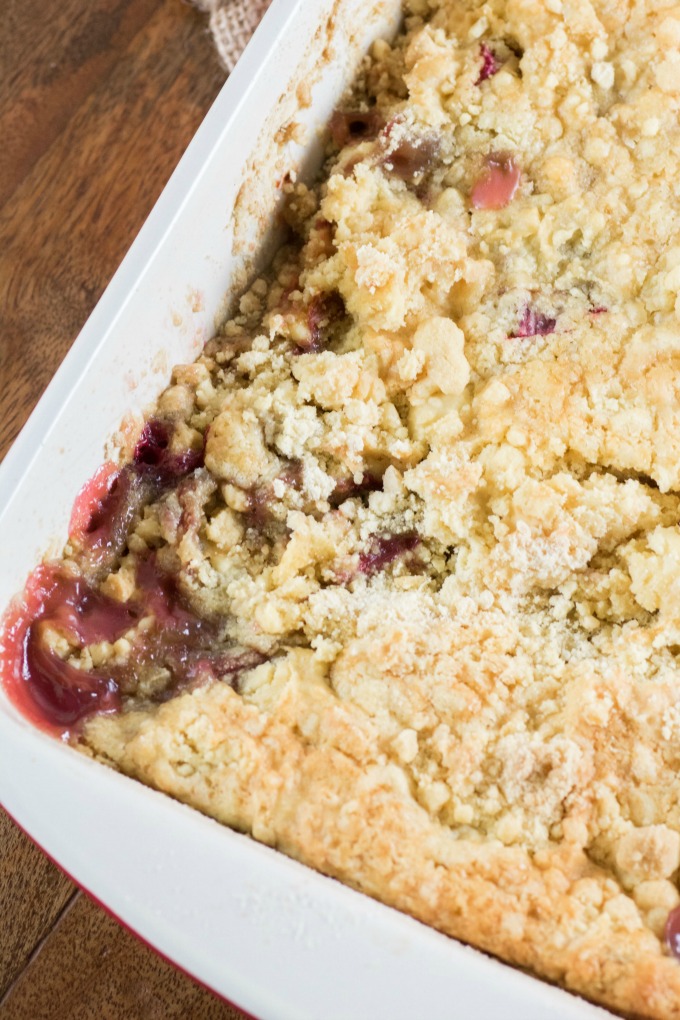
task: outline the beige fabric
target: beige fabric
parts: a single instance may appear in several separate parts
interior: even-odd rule
[[[272,0],[196,0],[197,6],[209,14],[209,24],[220,58],[229,73],[231,72],[269,5]]]

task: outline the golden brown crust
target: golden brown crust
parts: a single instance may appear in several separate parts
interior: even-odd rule
[[[300,652],[278,669],[287,673],[276,709],[266,716],[222,685],[181,697],[161,709],[154,720],[140,713],[121,718],[122,741],[116,745],[107,719],[92,722],[88,739],[117,766],[227,823],[442,930],[613,1007],[650,1016],[680,1016],[680,967],[667,956],[610,874],[592,862],[576,844],[551,845],[532,855],[525,848],[456,837],[415,802],[399,769],[380,763],[379,734],[335,700]],[[301,720],[306,720],[307,732],[295,732]]]

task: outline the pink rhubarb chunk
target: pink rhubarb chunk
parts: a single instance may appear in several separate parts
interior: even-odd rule
[[[93,476],[81,489],[73,505],[69,527],[69,536],[73,538],[81,538],[87,531],[92,519],[101,508],[102,503],[108,494],[118,470],[114,462],[110,461],[100,467]]]
[[[471,201],[474,209],[496,210],[506,207],[515,196],[520,180],[521,172],[513,156],[505,154],[490,154],[486,160],[486,167],[482,175],[473,187],[471,194]]]
[[[478,87],[484,81],[490,78],[496,74],[501,66],[492,50],[484,43],[481,46],[481,51],[482,65],[479,76],[475,83]]]
[[[549,335],[555,332],[556,322],[556,318],[550,317],[527,306],[526,305],[519,321],[517,329],[512,335],[511,333],[512,338],[526,338]]]
[[[668,916],[665,928],[665,940],[669,950],[676,958],[680,959],[680,907],[675,907],[670,912]]]

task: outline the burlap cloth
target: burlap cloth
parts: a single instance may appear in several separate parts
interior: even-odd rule
[[[272,0],[195,0],[196,5],[209,15],[209,25],[220,57],[228,73],[232,70],[271,1]]]

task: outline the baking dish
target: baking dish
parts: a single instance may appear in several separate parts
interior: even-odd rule
[[[72,876],[150,943],[211,987],[259,1017],[441,1017],[470,1012],[479,1018],[503,1011],[517,1017],[596,1015],[596,1009],[438,935],[434,932],[85,759],[31,728],[3,698],[0,704],[0,798],[9,812]],[[319,131],[372,36],[391,31],[398,17],[397,3],[366,5],[354,0],[313,5],[276,0],[248,52],[220,96],[131,251],[1,470],[0,495],[4,571],[0,580],[0,605],[7,604],[39,557],[60,547],[76,492],[104,458],[108,439],[125,431],[166,382],[171,364],[197,354],[233,294],[243,285],[259,254],[276,241],[269,228],[283,176],[313,168],[319,147]]]

